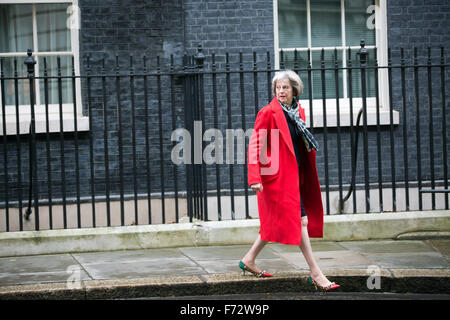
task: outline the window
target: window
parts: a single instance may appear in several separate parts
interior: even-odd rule
[[[36,61],[35,70],[35,76],[44,76],[44,58],[46,65],[46,71],[49,76],[56,76],[58,72],[57,57],[60,58],[61,76],[67,76],[72,75],[72,58],[74,62],[75,73],[79,75],[78,50],[78,20],[74,20],[74,13],[79,14],[74,8],[78,8],[77,1],[66,1],[62,0],[57,3],[49,1],[0,1],[0,57],[3,63],[3,72],[5,77],[14,77],[17,69],[17,77],[25,77],[27,73],[24,62],[28,48],[33,51],[33,56]],[[4,84],[4,102],[0,99],[0,105],[5,104],[7,134],[16,134],[16,104],[18,105],[20,126],[20,134],[29,133],[30,113],[30,106],[29,83],[27,79],[19,79],[17,90],[14,79],[5,79]],[[63,111],[64,131],[73,131],[74,126],[73,79],[63,77],[61,86]],[[60,125],[58,83],[57,79],[48,79],[48,95],[50,131],[55,132],[59,131]],[[35,108],[36,132],[45,132],[45,92],[43,79],[35,79]],[[78,130],[88,130],[88,119],[82,116],[79,78],[76,79],[77,120]],[[3,134],[3,123],[1,122],[0,133]],[[16,90],[18,99],[16,100]]]
[[[353,65],[359,65],[359,58],[356,53],[360,48],[360,40],[365,39],[365,47],[369,53],[368,65],[374,65],[375,50],[377,50],[378,65],[387,65],[386,4],[384,0],[274,0],[275,45],[276,67],[294,68],[294,58],[296,54],[299,68],[305,68],[310,58],[312,68],[321,68],[321,52],[324,48],[324,59],[326,68],[334,67],[336,58],[339,67],[347,68],[348,54],[348,48],[351,49],[351,60]],[[349,88],[351,85],[353,101],[354,114],[362,107],[360,70],[353,70],[352,75],[352,84],[348,82],[347,70],[339,71],[339,93],[336,92],[334,71],[327,70],[325,76],[327,114],[332,115],[327,120],[327,126],[336,126],[336,118],[332,116],[336,111],[336,97],[338,96],[342,114],[349,114]],[[322,118],[315,116],[322,114],[322,81],[320,72],[316,71],[312,73],[312,93],[315,127],[323,126]],[[369,124],[375,124],[376,103],[375,94],[376,90],[374,73],[374,69],[367,69],[367,97]],[[386,124],[389,120],[387,74],[382,68],[379,72],[379,84],[381,121]],[[301,74],[305,85],[305,89],[301,102],[307,113],[309,113],[309,95],[307,85],[307,74]],[[341,117],[341,125],[349,125],[349,116]],[[398,123],[398,116],[396,112],[394,120]],[[308,49],[311,54],[308,58]]]

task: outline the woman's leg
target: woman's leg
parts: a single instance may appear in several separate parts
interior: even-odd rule
[[[258,236],[251,248],[243,258],[241,261],[247,266],[251,269],[257,272],[261,272],[262,270],[257,267],[255,263],[256,258],[263,248],[268,242],[261,239],[260,235],[258,233]]]
[[[302,228],[301,226],[301,243],[300,248],[310,269],[312,279],[317,282],[321,286],[326,287],[331,283],[323,274],[318,265],[313,255],[310,240],[309,235],[307,230],[308,220],[307,216],[303,216],[301,219]]]

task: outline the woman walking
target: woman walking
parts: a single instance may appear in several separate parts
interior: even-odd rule
[[[311,133],[306,129],[305,120],[305,114],[298,101],[299,97],[303,91],[303,84],[300,78],[294,71],[287,70],[276,73],[272,81],[272,89],[275,96],[271,103],[260,110],[256,118],[253,134],[250,140],[248,155],[248,182],[252,189],[257,192],[258,207],[260,220],[260,232],[252,247],[242,259],[239,264],[244,273],[248,271],[259,277],[270,277],[271,275],[257,266],[255,262],[256,257],[268,242],[274,242],[299,246],[310,269],[310,276],[308,281],[316,287],[325,290],[337,289],[339,285],[329,281],[320,269],[313,256],[309,237],[319,238],[323,236],[323,210],[320,186],[316,166],[316,152],[318,145]]]

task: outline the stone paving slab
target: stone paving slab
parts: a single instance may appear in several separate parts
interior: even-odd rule
[[[55,271],[53,272],[65,271],[69,266],[73,265],[77,265],[79,263],[69,254],[59,254],[57,255],[27,256],[20,257],[0,258],[0,273],[16,273],[50,272]]]
[[[431,246],[438,252],[440,253],[450,261],[450,239],[442,239],[440,240],[427,240],[426,243],[427,243]]]
[[[28,273],[6,273],[0,274],[0,286],[12,285],[25,284],[48,283],[52,283],[59,282],[66,283],[70,275],[69,271],[63,271],[59,272],[50,272]],[[91,278],[84,270],[79,270],[80,280],[90,280]]]
[[[444,257],[440,253],[434,252],[422,252],[418,253],[403,253],[371,254],[366,255],[369,260],[373,261],[373,264],[377,264],[384,268],[418,269],[431,268],[450,268],[450,262]]]
[[[28,256],[22,257],[0,258],[0,286],[6,285],[25,284],[59,282],[66,282],[67,280],[74,271],[78,272],[80,280],[86,280],[90,279],[89,275],[84,271],[77,261],[70,254],[60,254],[58,255]]]
[[[241,270],[238,266],[239,260],[234,259],[232,260],[197,260],[196,263],[200,265],[205,271],[205,274],[212,274],[233,273],[238,272],[236,273],[242,274]],[[272,272],[295,270],[296,268],[295,266],[287,262],[283,259],[278,258],[276,259],[258,259],[258,263],[259,267],[267,271],[269,270]]]
[[[362,255],[354,252],[348,251],[321,251],[312,253],[313,254],[318,264],[321,268],[355,268],[366,267],[373,264],[371,261]],[[282,256],[291,263],[297,268],[305,269],[309,268],[303,256],[299,253],[283,253]]]
[[[200,274],[204,273],[204,270],[191,260],[186,258],[182,259],[178,258],[173,259],[169,258],[167,259],[155,259],[143,261],[125,261],[117,263],[93,264],[85,265],[83,266],[90,276],[94,279],[130,279],[147,277],[152,276],[171,275],[185,275]]]
[[[332,251],[349,250],[340,244],[340,242],[318,241],[313,241],[312,240],[311,245],[313,252],[318,251]],[[276,243],[271,243],[266,247],[270,247],[273,250],[277,252],[300,252],[300,248],[298,246],[278,244]]]
[[[121,251],[44,255],[0,258],[0,299],[41,298],[83,299],[88,298],[96,299],[129,297],[257,292],[290,290],[309,291],[314,288],[306,282],[310,271],[298,246],[268,244],[262,251],[257,260],[258,266],[275,275],[267,279],[259,279],[247,273],[244,277],[238,266],[239,261],[250,247],[249,245],[184,247],[178,248],[126,250]],[[387,240],[331,242],[312,242],[313,251],[319,265],[330,280],[338,282],[348,291],[367,291],[367,280],[374,269],[381,278],[382,288],[388,292],[421,292],[446,293],[450,292],[450,280],[449,239],[432,239],[430,240]]]
[[[349,250],[365,254],[370,253],[401,253],[406,252],[410,253],[425,252],[435,252],[435,250],[429,245],[422,241],[418,241],[404,240],[400,241],[396,240],[374,240],[372,241],[351,241],[339,242],[340,245]]]
[[[227,260],[231,259],[239,261],[246,253],[249,250],[250,246],[236,245],[238,246],[222,246],[200,247],[194,247],[180,248],[179,250],[184,254],[194,260]],[[263,259],[274,259],[279,258],[278,255],[268,248],[264,248],[258,256],[258,258]]]
[[[179,258],[184,259],[185,257],[180,253],[178,249],[148,249],[144,250],[136,250],[112,251],[100,252],[82,253],[72,254],[73,257],[80,263],[84,265],[94,264],[109,263],[115,263],[125,261],[142,261],[158,259]]]

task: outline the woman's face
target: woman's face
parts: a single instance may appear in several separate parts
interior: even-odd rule
[[[276,87],[275,85],[276,91],[276,96],[278,100],[284,104],[288,105],[288,106],[292,104],[293,94],[293,89],[288,80],[280,80],[276,82]]]

